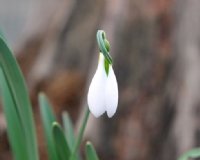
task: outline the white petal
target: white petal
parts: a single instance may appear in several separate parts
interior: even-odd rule
[[[115,113],[117,108],[118,102],[118,86],[115,74],[114,73],[112,66],[110,65],[109,69],[109,73],[107,78],[105,94],[106,109],[108,117],[112,117]]]
[[[105,100],[105,94],[106,80],[107,78],[106,73],[104,67],[104,57],[101,55],[100,55],[98,67],[90,85],[88,93],[88,105],[91,112],[95,117],[99,117],[100,116],[104,113],[106,109]]]

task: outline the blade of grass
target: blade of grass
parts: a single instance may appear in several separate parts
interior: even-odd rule
[[[181,156],[178,160],[189,160],[191,158],[199,158],[200,156],[200,148],[197,148],[193,149],[187,152]]]
[[[0,35],[0,65],[3,71],[4,76],[8,86],[8,88],[14,104],[15,104],[16,110],[19,115],[19,117],[22,127],[24,131],[24,137],[26,144],[26,145],[28,152],[28,158],[25,160],[39,160],[38,155],[37,144],[36,140],[35,129],[32,110],[26,87],[24,81],[21,71],[16,61],[16,60],[12,54],[12,51],[10,50],[1,34]]]
[[[86,145],[86,156],[87,160],[99,160],[99,159],[95,150],[92,144],[90,143],[92,142],[87,142]]]
[[[54,142],[53,138],[52,127],[52,123],[56,121],[56,119],[52,110],[52,108],[49,103],[47,98],[46,97],[43,93],[40,93],[39,96],[40,111],[42,119],[42,123],[43,123],[44,130],[47,146],[48,156],[50,160],[58,160],[58,159]]]
[[[24,137],[24,131],[21,124],[18,113],[17,114],[15,103],[14,105],[13,100],[8,88],[6,81],[3,74],[2,70],[0,69],[1,94],[3,101],[3,110],[5,115],[7,126],[8,134],[10,145],[12,149],[15,160],[25,160],[28,158],[26,144]]]
[[[73,125],[70,117],[69,116],[68,112],[64,111],[66,112],[63,112],[62,116],[64,128],[65,137],[66,137],[70,150],[72,151],[73,147],[75,143],[75,138],[74,134]]]
[[[71,154],[69,147],[65,138],[65,136],[60,126],[57,122],[54,122],[52,127],[54,140],[56,148],[57,154],[59,158],[59,160],[68,160]]]

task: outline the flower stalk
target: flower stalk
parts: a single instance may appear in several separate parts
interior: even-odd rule
[[[107,39],[106,40],[106,35],[104,31],[100,30],[98,30],[97,33],[97,41],[101,54],[102,52],[105,58],[108,62],[110,64],[112,64],[112,58],[109,53],[110,49],[110,45]]]

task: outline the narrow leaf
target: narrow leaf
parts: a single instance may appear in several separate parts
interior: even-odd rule
[[[4,35],[1,30],[0,28],[0,36],[6,43],[7,41]]]
[[[65,138],[65,136],[60,126],[57,122],[54,122],[52,127],[54,140],[56,148],[57,154],[59,158],[59,160],[68,160],[71,154],[69,147]]]
[[[199,158],[200,156],[200,148],[197,148],[193,149],[187,152],[181,156],[178,160],[189,160],[191,158]]]
[[[71,151],[73,150],[75,143],[75,134],[73,129],[73,125],[70,117],[67,111],[66,111],[62,113],[62,117],[63,121],[64,129],[65,136],[67,140],[70,150]],[[77,160],[81,159],[80,158],[80,155],[81,154],[77,153],[74,158]]]
[[[53,138],[52,127],[52,123],[56,121],[54,114],[50,105],[45,95],[41,93],[39,95],[40,111],[42,119],[42,123],[43,123],[44,130],[47,146],[48,156],[50,160],[58,160],[57,154],[55,148],[56,150]]]
[[[32,110],[26,87],[24,81],[21,71],[16,61],[16,60],[12,54],[12,51],[10,50],[1,34],[0,35],[0,65],[3,71],[3,72],[12,100],[14,105],[15,104],[17,114],[18,113],[21,124],[24,131],[24,135],[23,135],[25,140],[28,153],[28,158],[25,160],[38,160],[38,154],[35,129]]]
[[[2,70],[0,68],[0,74],[1,90],[1,94],[3,101],[3,110],[5,115],[7,126],[8,135],[11,148],[12,148],[13,154],[15,158],[15,160],[26,160],[28,157],[25,139],[24,138],[24,131],[21,124],[19,116],[17,112],[15,104],[12,102],[14,102],[11,95],[9,91],[9,89],[3,74]]]
[[[64,128],[64,132],[68,143],[69,145],[70,150],[72,151],[73,147],[75,144],[75,140],[73,126],[71,119],[69,116],[70,115],[66,112],[63,112],[62,116]]]
[[[99,160],[99,159],[95,150],[92,144],[90,143],[92,142],[87,142],[86,145],[86,156],[87,160]]]

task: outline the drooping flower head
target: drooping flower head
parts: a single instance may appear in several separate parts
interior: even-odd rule
[[[118,87],[116,77],[113,70],[112,65],[112,59],[109,54],[109,44],[105,37],[105,32],[101,31],[97,31],[97,39],[99,46],[100,50],[99,57],[99,61],[97,69],[95,74],[90,85],[88,93],[88,102],[89,108],[91,112],[95,117],[99,117],[100,116],[104,113],[106,112],[108,116],[108,117],[112,117],[115,113],[117,108],[118,102]]]

